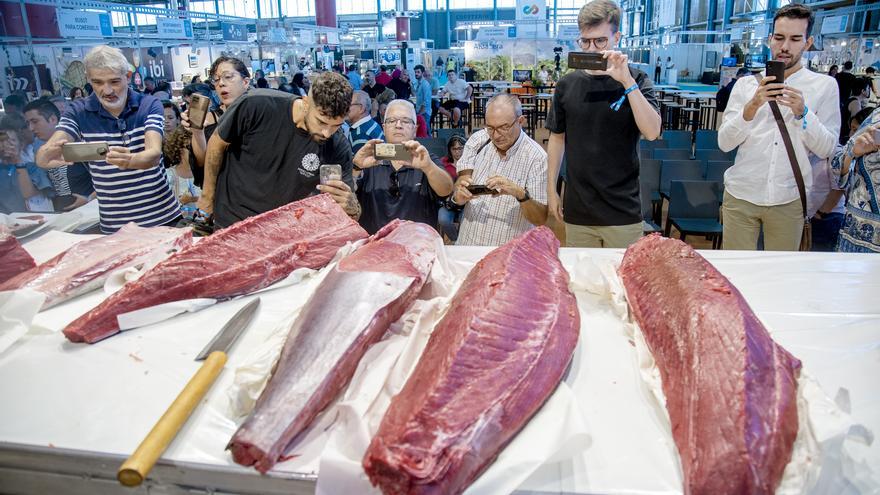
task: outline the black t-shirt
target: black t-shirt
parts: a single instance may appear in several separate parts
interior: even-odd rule
[[[420,170],[405,166],[396,171],[389,161],[382,161],[378,165],[365,169],[359,178],[357,196],[362,208],[362,213],[359,220],[362,227],[371,235],[396,218],[424,223],[436,228],[439,208],[441,199],[430,186],[427,176]],[[431,155],[432,161],[437,165],[440,161],[435,155]],[[394,176],[395,174],[398,194],[394,194]]]
[[[218,137],[229,143],[218,178],[214,206],[215,224],[220,227],[226,227],[236,222],[318,193],[316,188],[320,181],[319,170],[321,164],[339,164],[342,168],[343,180],[352,187],[352,155],[349,141],[340,130],[323,143],[315,142],[306,131],[297,128],[292,119],[292,104],[299,97],[271,89],[253,89],[238,99],[226,112],[216,128]]]
[[[555,133],[565,133],[566,187],[563,207],[565,221],[572,224],[590,226],[606,226],[629,225],[641,221],[639,189],[638,141],[641,136],[627,98],[617,112],[610,107],[624,94],[625,88],[609,76],[593,76],[579,70],[566,75],[558,81],[546,122],[546,128]],[[659,108],[650,78],[643,72],[630,67],[631,73],[642,93],[655,110]]]
[[[374,99],[383,92],[386,90],[386,86],[382,84],[377,82],[372,87],[367,85],[362,89],[371,97],[369,98]]]
[[[403,81],[399,78],[395,78],[389,83],[388,87],[394,91],[397,99],[409,99],[411,95],[411,88],[409,83]]]

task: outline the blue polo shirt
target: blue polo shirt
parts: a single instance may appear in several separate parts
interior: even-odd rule
[[[9,164],[0,162],[0,213],[27,212],[27,201],[22,193],[18,183],[16,164]],[[26,168],[29,177],[33,186],[46,196],[52,196],[52,185],[45,171],[41,169],[32,163],[27,163]]]
[[[142,227],[162,226],[176,219],[180,214],[180,205],[169,184],[160,158],[160,163],[155,167],[139,170],[122,169],[103,161],[87,162],[99,204],[101,229],[103,233],[113,233],[127,223],[133,222]],[[129,89],[125,108],[117,119],[104,109],[95,93],[84,99],[75,100],[68,105],[57,127],[70,135],[74,140],[88,142],[105,141],[111,146],[126,146],[133,154],[145,150],[144,133],[149,130],[163,134],[164,112],[160,101],[152,96],[139,94]]]

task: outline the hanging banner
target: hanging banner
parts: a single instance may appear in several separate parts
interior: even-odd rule
[[[518,24],[518,36],[523,37],[546,37],[547,33],[547,15],[546,0],[517,0],[516,17],[516,21],[533,21],[529,23]]]
[[[170,53],[163,52],[161,47],[135,49],[128,47],[120,48],[128,61],[135,67],[135,71],[140,74],[142,78],[149,77],[156,79],[174,80],[172,57]]]
[[[191,21],[187,19],[177,19],[161,17],[157,17],[157,33],[160,38],[179,39],[188,39],[193,37],[193,33]]]
[[[62,37],[88,38],[100,38],[113,36],[113,31],[110,16],[105,13],[74,11],[61,9],[57,9],[57,15],[59,31]]]
[[[248,31],[245,25],[221,22],[222,35],[223,41],[241,41],[245,42],[248,41]]]
[[[26,65],[22,66],[15,66],[11,67],[13,73],[7,75],[7,80],[11,91],[22,91],[28,93],[36,93],[37,88],[33,65]],[[51,75],[45,64],[36,65],[39,76],[41,89],[53,91]]]
[[[315,44],[315,32],[311,30],[299,30],[299,43],[306,45],[310,45]]]

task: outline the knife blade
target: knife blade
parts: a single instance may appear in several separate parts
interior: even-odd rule
[[[206,394],[222,370],[227,360],[227,351],[253,319],[260,302],[260,298],[256,298],[238,311],[199,355],[196,360],[204,360],[200,368],[191,379],[130,457],[120,466],[116,477],[123,486],[137,486],[142,483],[161,455],[167,448]]]
[[[206,346],[195,359],[197,361],[203,361],[215,350],[227,352],[251,321],[260,304],[260,298],[258,297],[239,310],[224,326],[221,330]]]

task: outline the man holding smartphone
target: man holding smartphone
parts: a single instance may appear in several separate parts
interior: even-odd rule
[[[653,141],[661,135],[661,121],[651,79],[644,72],[629,66],[627,55],[615,50],[621,38],[619,29],[621,10],[612,0],[594,0],[582,7],[578,15],[579,47],[586,52],[601,53],[607,63],[607,70],[576,70],[562,77],[557,84],[546,122],[550,135],[548,146],[547,191],[549,213],[559,221],[564,221],[567,245],[573,247],[605,247],[624,248],[639,239],[643,233],[639,189],[639,163],[637,149],[640,136]],[[567,160],[564,206],[560,201],[556,186],[564,153]]]
[[[812,72],[801,65],[801,56],[812,45],[813,39],[810,35],[814,22],[814,13],[803,4],[791,4],[779,9],[774,16],[773,31],[768,40],[773,61],[784,63],[784,83],[780,83],[775,76],[740,78],[733,88],[718,136],[720,150],[728,151],[738,148],[734,166],[726,171],[724,179],[725,192],[722,205],[723,227],[723,248],[756,250],[759,234],[763,228],[765,249],[796,251],[799,247],[804,221],[801,201],[791,164],[782,136],[768,102],[775,100],[786,124],[808,196],[812,185],[811,157],[826,164],[835,150],[840,124],[840,113],[837,84],[831,77]]]
[[[371,235],[395,218],[425,223],[436,228],[440,201],[452,192],[453,185],[451,177],[442,167],[438,158],[430,155],[426,148],[415,140],[416,130],[416,114],[414,105],[406,100],[392,100],[386,109],[384,124],[385,143],[377,139],[368,141],[354,157],[354,166],[364,172],[358,179],[357,197],[363,209],[359,224]]]
[[[302,97],[271,89],[252,89],[242,95],[227,109],[207,144],[203,189],[197,205],[206,214],[213,214],[215,227],[224,228],[244,219],[276,208],[319,192],[327,192],[353,219],[359,216],[360,208],[353,193],[351,147],[346,137],[339,130],[349,110],[352,99],[352,89],[346,77],[334,72],[324,72],[314,78],[308,96]],[[341,164],[342,179],[320,184],[320,164]]]
[[[72,164],[63,159],[62,148],[67,142],[95,150],[110,146],[105,156],[93,155],[88,162],[99,204],[101,231],[106,234],[115,232],[127,223],[133,222],[143,227],[168,225],[174,227],[180,218],[180,205],[167,180],[162,161],[162,144],[164,129],[164,111],[160,101],[152,96],[137,93],[129,87],[131,73],[129,63],[119,49],[101,44],[89,51],[84,60],[87,77],[94,90],[88,98],[75,100],[66,109],[51,139],[38,150],[36,161],[41,168],[56,168]]]
[[[542,225],[547,218],[546,195],[546,152],[521,129],[525,121],[520,101],[516,95],[506,93],[494,96],[487,102],[485,116],[486,128],[475,133],[468,139],[461,157],[456,164],[458,175],[454,194],[447,203],[449,209],[463,209],[460,229],[456,245],[469,245],[500,246],[537,225]],[[492,196],[475,195],[474,184],[487,186]]]

